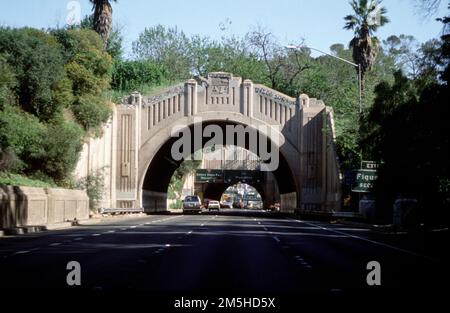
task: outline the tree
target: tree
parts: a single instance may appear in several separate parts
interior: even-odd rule
[[[58,101],[65,99],[57,93],[66,91],[63,85],[65,83],[64,60],[60,45],[53,36],[42,31],[30,28],[14,29],[4,28],[0,28],[0,53],[3,57],[3,62],[10,64],[4,68],[13,70],[16,81],[14,90],[17,96],[18,102],[24,110],[38,116],[41,120],[46,121],[52,118],[62,110],[66,103]],[[7,75],[6,72],[1,75]]]
[[[74,98],[70,106],[74,114],[77,121],[87,130],[91,128],[96,129],[109,118],[111,111],[109,105],[103,95],[110,85],[112,66],[111,56],[107,52],[103,50],[101,38],[94,31],[87,29],[70,29],[68,30],[59,30],[54,34],[63,47],[64,53],[66,60],[65,69],[72,86]]]
[[[419,44],[413,36],[401,34],[400,36],[391,35],[387,39],[383,41],[384,46],[386,46],[388,54],[393,57],[399,69],[400,67],[403,71],[413,79],[417,78],[419,74]]]
[[[110,34],[112,26],[112,13],[113,11],[111,6],[110,1],[116,2],[116,0],[89,0],[93,4],[94,18],[94,29],[101,37],[104,43],[105,47],[108,41]]]
[[[8,104],[12,104],[16,102],[15,95],[13,90],[17,85],[17,79],[12,67],[8,64],[6,55],[0,54],[0,111]]]
[[[438,10],[442,1],[440,0],[413,0],[423,16],[428,17],[435,14]]]
[[[367,72],[371,70],[379,51],[379,43],[377,37],[372,35],[382,26],[389,22],[389,20],[386,16],[387,11],[385,7],[380,7],[380,2],[377,0],[353,0],[350,4],[355,14],[348,15],[343,18],[346,22],[344,29],[350,30],[354,30],[354,37],[350,42],[350,46],[353,50],[353,59],[360,67],[362,82],[364,82],[364,79]]]
[[[123,52],[123,37],[121,33],[121,28],[116,25],[112,26],[110,34],[107,41],[105,49],[111,56],[115,60],[120,60],[122,56]],[[69,29],[90,29],[95,31],[94,24],[94,15],[86,15],[82,20],[79,25],[74,25],[69,27]]]
[[[168,69],[169,78],[171,81],[175,81],[187,79],[190,75],[190,66],[191,62],[189,58],[189,39],[184,33],[176,28],[166,28],[162,25],[158,25],[150,28],[147,28],[140,34],[138,39],[133,44],[133,52],[139,60],[149,60],[164,65],[164,67]]]

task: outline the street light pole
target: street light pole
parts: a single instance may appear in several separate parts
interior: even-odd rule
[[[347,60],[345,59],[331,54],[318,49],[314,48],[304,45],[297,45],[299,46],[291,45],[287,45],[286,48],[291,49],[300,50],[303,48],[305,48],[316,51],[323,54],[334,58],[356,67],[358,70],[358,78],[359,98],[359,113],[361,116],[362,112],[362,80],[361,65]]]

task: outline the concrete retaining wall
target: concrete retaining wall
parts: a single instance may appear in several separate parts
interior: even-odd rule
[[[59,189],[53,188],[42,188],[15,186],[0,186],[0,228],[11,228],[24,226],[45,225],[74,220],[75,219],[80,220],[89,218],[89,199],[86,193],[80,190]]]

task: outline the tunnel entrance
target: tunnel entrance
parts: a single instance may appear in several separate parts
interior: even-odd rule
[[[167,196],[169,184],[172,176],[183,161],[192,158],[192,154],[187,152],[195,151],[194,140],[191,140],[192,150],[183,151],[183,159],[178,160],[172,156],[172,147],[179,137],[170,137],[161,147],[150,162],[145,175],[142,186],[142,203],[146,212],[153,212],[162,211],[167,209]],[[277,147],[275,152],[278,159],[278,166],[272,171],[258,171],[258,179],[252,183],[264,200],[267,206],[272,202],[276,201],[277,197],[281,194],[295,193],[296,187],[292,172],[286,159]],[[239,182],[246,182],[238,176],[243,174],[243,171],[225,171],[222,181],[209,182],[205,182],[200,192],[212,198],[219,199],[225,190],[230,186]],[[260,145],[273,149],[274,145],[269,137],[263,134],[259,134],[258,140],[252,149],[250,136],[246,136],[244,141],[235,140],[230,144],[249,150],[255,151],[259,158],[260,155]],[[204,130],[210,125],[218,126],[223,130],[222,134],[227,134],[225,129],[227,125],[239,125],[237,122],[218,121],[201,122],[202,138],[200,144],[202,149],[207,148],[212,146],[211,141],[212,135],[208,136],[204,136]],[[267,192],[267,177],[271,177],[277,188],[277,195],[273,195],[274,191]],[[190,134],[194,133],[195,123],[188,127]],[[227,142],[227,138],[222,138],[223,142]]]

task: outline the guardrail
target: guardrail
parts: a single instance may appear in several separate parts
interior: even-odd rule
[[[144,208],[100,208],[100,212],[101,214],[114,213],[142,213],[144,212]]]

